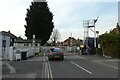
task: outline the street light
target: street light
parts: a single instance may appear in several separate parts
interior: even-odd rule
[[[96,32],[99,33],[99,31],[96,31],[95,24],[96,23],[99,17],[97,17],[97,19],[94,19],[94,45],[96,54],[97,54],[96,43]]]

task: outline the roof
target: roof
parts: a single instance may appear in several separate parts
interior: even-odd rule
[[[66,42],[70,40],[70,39],[75,40],[77,40],[73,37],[70,37],[63,42]]]
[[[118,23],[117,22],[116,28],[115,28],[111,31],[118,33],[120,33],[120,27]]]
[[[32,43],[34,41],[31,39],[27,39],[23,40],[15,40],[14,43]],[[41,40],[40,39],[36,39],[35,42],[37,43],[41,43]]]
[[[1,35],[7,36],[12,38],[17,39],[17,38],[18,37],[13,34],[9,32],[11,31],[5,32],[7,31],[1,31],[0,34]]]

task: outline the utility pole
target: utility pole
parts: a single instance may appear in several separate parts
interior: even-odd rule
[[[99,17],[97,17],[97,19],[94,19],[94,45],[96,54],[97,56],[97,52],[96,41],[96,32],[95,23],[96,23]]]

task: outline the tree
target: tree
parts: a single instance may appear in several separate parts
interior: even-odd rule
[[[26,30],[25,31],[25,35],[27,38],[28,39],[32,39],[32,36],[35,35],[36,37],[36,39],[41,39],[42,43],[41,41],[41,45],[44,45],[47,41],[49,39],[54,27],[54,25],[52,21],[53,17],[53,15],[49,10],[47,3],[48,2],[31,2],[30,8],[27,9],[27,12],[25,20],[26,20],[26,25],[24,26]]]
[[[120,50],[120,33],[116,33],[112,31],[111,32],[103,34],[99,37],[100,43],[104,52],[104,54],[109,56],[116,57],[120,58],[120,52],[119,54]]]
[[[56,45],[55,46],[56,42],[60,39],[60,34],[58,30],[59,29],[54,29],[52,35],[51,36],[51,40],[55,47]]]

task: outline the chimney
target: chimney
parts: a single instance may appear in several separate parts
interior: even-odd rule
[[[116,28],[119,28],[120,27],[118,23],[117,22]]]
[[[10,30],[7,32],[10,33]]]

